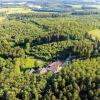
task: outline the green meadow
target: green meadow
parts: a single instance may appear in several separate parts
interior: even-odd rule
[[[20,60],[22,67],[23,68],[27,69],[31,68],[40,67],[44,67],[46,64],[47,63],[41,60],[36,59],[34,58],[28,57],[24,59],[21,58]]]
[[[25,7],[10,7],[8,8],[0,8],[0,13],[10,14],[21,13],[29,13],[33,11],[29,8]]]
[[[89,31],[89,35],[90,34],[99,39],[100,39],[100,29],[96,29],[96,30]]]

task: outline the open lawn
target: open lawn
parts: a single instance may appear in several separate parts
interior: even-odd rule
[[[90,34],[99,39],[100,39],[100,29],[95,29],[97,30],[93,30],[88,33]]]
[[[6,19],[4,17],[0,17],[0,23],[4,21],[2,20]]]
[[[43,61],[33,58],[27,57],[29,58],[23,59],[24,63],[24,64],[23,68],[29,68],[40,67],[44,67],[46,63]]]
[[[23,59],[25,58],[17,58],[15,62],[15,70],[16,74],[20,74],[20,72],[21,70],[24,71],[28,69],[36,68],[39,67],[39,68],[46,67],[47,63],[48,62],[41,61],[43,60],[36,59],[32,57],[26,57],[28,58]],[[21,69],[20,69],[20,68],[21,68]]]
[[[12,8],[13,7],[9,8],[0,8],[0,13],[9,14],[22,13],[27,13],[32,12],[32,10],[28,8],[24,7],[18,7]]]

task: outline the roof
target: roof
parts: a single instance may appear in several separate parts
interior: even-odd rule
[[[58,61],[54,62],[48,65],[50,67],[58,67],[62,65],[62,62],[61,61]]]
[[[48,71],[47,70],[46,68],[42,68],[40,71],[40,74],[44,74]]]
[[[31,74],[36,70],[33,69],[32,68],[29,72],[29,74]]]
[[[60,67],[63,63],[60,61],[56,61],[58,62],[54,62],[48,65],[53,72],[56,72]]]

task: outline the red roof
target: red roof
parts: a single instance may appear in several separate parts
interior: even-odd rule
[[[62,65],[62,62],[61,61],[58,61],[54,62],[48,65],[50,67],[58,67]]]

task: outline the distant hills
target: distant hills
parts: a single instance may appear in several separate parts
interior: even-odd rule
[[[2,2],[10,2],[19,1],[19,2],[23,1],[27,1],[40,2],[100,2],[100,0],[2,0]]]
[[[10,6],[8,7],[13,6],[25,6],[39,8],[39,9],[43,7],[43,8],[47,7],[45,8],[50,8],[51,10],[52,7],[55,8],[59,8],[59,5],[58,6],[57,5],[58,4],[62,4],[60,6],[64,6],[62,7],[63,9],[65,5],[63,4],[68,4],[72,3],[70,4],[75,3],[79,3],[83,5],[85,2],[86,6],[88,4],[98,4],[99,3],[100,5],[100,0],[1,0],[0,3],[1,6],[0,7],[6,7]],[[53,7],[52,4],[56,4],[56,5],[53,5]],[[56,7],[54,6],[57,6],[57,7]],[[61,7],[60,8],[61,10]]]
[[[27,0],[29,1],[42,2],[100,2],[100,0]]]

